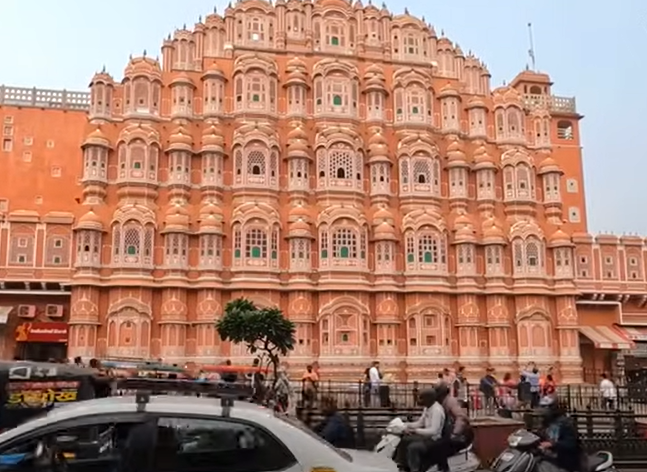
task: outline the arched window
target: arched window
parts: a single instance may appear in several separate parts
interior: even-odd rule
[[[344,267],[351,268],[364,267],[366,263],[367,239],[367,228],[359,228],[355,225],[349,227],[348,222],[335,225],[330,228],[326,225],[322,226],[319,231],[320,263],[321,267]]]
[[[418,271],[428,273],[441,272],[445,272],[447,268],[446,238],[444,234],[431,227],[426,227],[416,231],[409,230],[405,234],[407,271]]]
[[[243,148],[237,147],[234,153],[234,186],[270,187],[274,189],[278,188],[278,155],[275,149],[268,149],[266,145],[259,143],[251,143]]]
[[[513,243],[514,274],[519,276],[536,275],[544,275],[544,245],[539,239],[533,236],[530,236],[524,239],[516,238]]]
[[[336,188],[352,190],[363,190],[363,174],[364,170],[362,155],[345,144],[340,143],[332,146],[327,149],[322,148],[317,152],[318,182],[318,187],[321,189]]]
[[[269,76],[262,70],[257,69],[244,72],[237,72],[234,79],[235,110],[263,113],[272,113],[276,111],[276,78],[273,76]]]
[[[150,225],[143,226],[138,221],[130,220],[123,224],[115,223],[113,227],[113,264],[120,266],[139,267],[152,268],[153,262],[154,228]]]
[[[400,186],[401,194],[431,195],[436,196],[440,195],[440,163],[438,159],[427,156],[417,155],[413,157],[404,157],[399,160],[400,170]]]
[[[535,201],[535,174],[533,168],[524,162],[522,162],[514,166],[509,165],[504,168],[503,175],[505,190],[505,201],[519,200],[526,201]]]
[[[278,268],[279,234],[279,230],[278,225],[268,226],[266,223],[259,220],[255,220],[243,225],[239,223],[234,224],[233,231],[233,264],[235,268]]]

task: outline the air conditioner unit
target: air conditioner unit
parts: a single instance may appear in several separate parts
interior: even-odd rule
[[[33,305],[19,305],[18,308],[18,316],[22,318],[34,318],[36,315],[36,307]]]
[[[48,304],[47,306],[46,304],[46,314],[48,317],[55,318],[59,318],[63,317],[64,313],[64,309],[63,305],[52,304]]]

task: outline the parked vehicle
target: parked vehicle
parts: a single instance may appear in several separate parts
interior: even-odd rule
[[[65,364],[23,361],[5,362],[0,361],[0,429],[12,428],[23,422],[52,408],[72,402],[106,396],[110,393],[109,379],[101,376],[98,370]]]
[[[155,396],[141,391],[133,396],[115,397],[91,400],[55,409],[45,415],[0,434],[0,470],[51,470],[112,472],[125,461],[134,460],[137,464],[127,470],[178,470],[194,472],[252,472],[261,470],[268,472],[334,471],[339,472],[393,472],[393,463],[387,460],[382,467],[366,457],[378,457],[369,451],[345,451],[334,448],[295,419],[251,403],[234,401],[224,394],[218,399],[169,396]],[[76,446],[76,453],[70,452]]]
[[[532,472],[536,470],[543,472],[562,472],[559,468],[546,459],[545,453],[540,450],[538,446],[541,442],[541,437],[529,431],[521,429],[509,436],[508,441],[508,447],[499,456],[492,465],[492,472]],[[598,453],[584,458],[584,468],[583,472],[615,472],[615,468],[612,453],[605,451],[599,451]]]

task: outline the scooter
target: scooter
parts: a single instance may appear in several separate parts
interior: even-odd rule
[[[531,472],[535,470],[538,472],[563,472],[559,468],[549,461],[543,459],[543,454],[538,447],[542,440],[539,436],[529,431],[522,429],[515,432],[508,437],[508,447],[499,456],[494,462],[491,469],[494,472]],[[617,472],[613,463],[613,456],[610,452],[604,451],[600,451],[595,454],[586,457],[586,463],[583,472]]]
[[[379,443],[375,448],[375,452],[389,459],[394,459],[394,455],[397,447],[401,440],[406,428],[405,423],[401,418],[394,418],[388,425]],[[448,463],[450,472],[475,472],[479,467],[480,461],[472,451],[472,445],[460,451],[448,459]],[[433,465],[427,472],[437,472],[437,466]]]

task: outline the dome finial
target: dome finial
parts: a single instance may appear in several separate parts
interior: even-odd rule
[[[143,51],[143,57],[145,58],[147,55],[147,51],[145,48]]]

